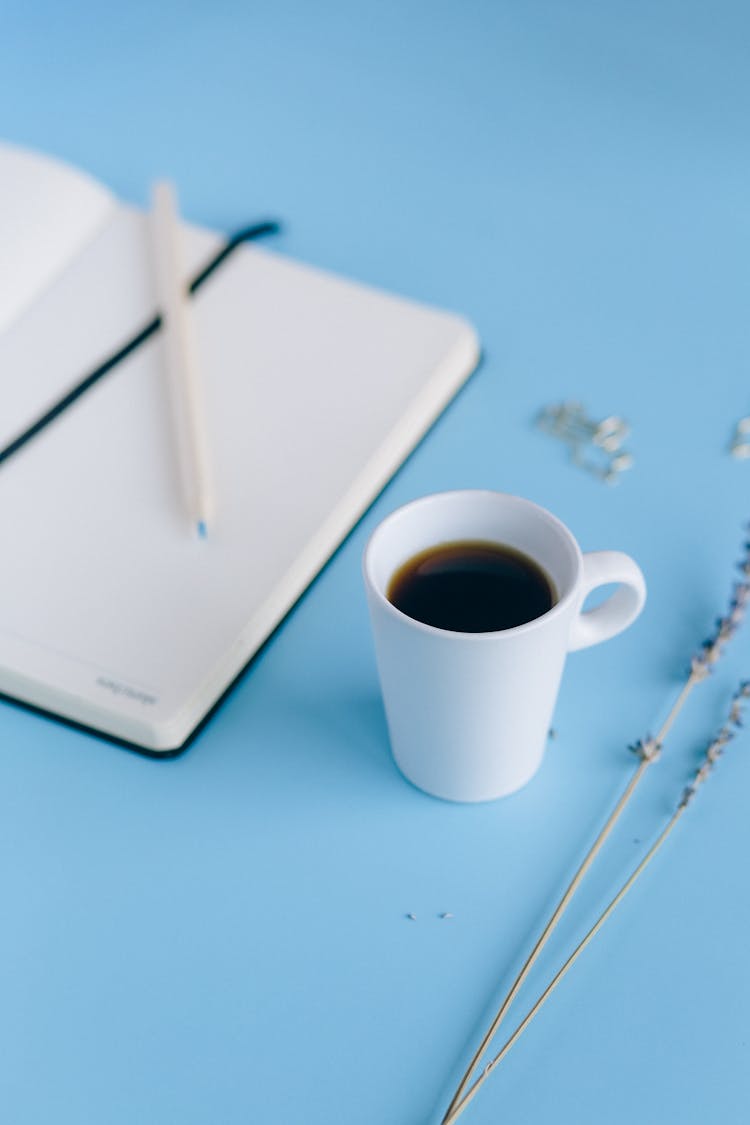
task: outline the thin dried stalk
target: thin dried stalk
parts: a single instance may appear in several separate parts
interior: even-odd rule
[[[638,755],[639,762],[603,827],[577,870],[497,1012],[462,1078],[444,1115],[442,1125],[447,1125],[453,1111],[461,1100],[481,1059],[532,968],[553,932],[586,874],[615,825],[649,766],[658,758],[667,735],[695,686],[710,675],[726,645],[742,622],[750,597],[750,542],[745,542],[744,555],[738,567],[742,579],[734,584],[728,613],[716,621],[714,633],[705,641],[691,660],[689,673],[667,717],[655,737],[647,737],[630,748]]]
[[[706,781],[728,744],[742,725],[742,706],[750,696],[750,682],[743,682],[733,697],[727,719],[707,748],[704,759],[684,793],[672,816],[632,873],[591,928],[559,970],[498,1053],[487,1066],[465,1095],[445,1118],[445,1125],[452,1125],[473,1098],[494,1069],[500,1063],[584,950],[595,936],[663,845],[691,803],[699,787]]]

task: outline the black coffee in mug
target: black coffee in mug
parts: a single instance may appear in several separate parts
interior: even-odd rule
[[[394,573],[386,590],[387,599],[399,610],[417,621],[448,631],[479,633],[509,629],[536,619],[552,608],[557,598],[553,582],[537,562],[517,549],[496,542],[480,540],[460,540],[427,548],[403,563]]]

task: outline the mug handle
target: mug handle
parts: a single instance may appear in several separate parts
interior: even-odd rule
[[[579,611],[573,623],[569,641],[569,650],[574,651],[602,642],[616,635],[628,627],[640,614],[646,599],[646,589],[644,577],[639,567],[631,557],[619,551],[596,551],[583,554],[583,569],[581,605],[592,590],[601,585],[612,583],[620,584],[618,589],[600,605],[588,611]]]

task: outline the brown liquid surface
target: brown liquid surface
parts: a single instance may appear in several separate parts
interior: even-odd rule
[[[493,542],[478,540],[461,540],[447,543],[426,549],[405,562],[393,575],[385,595],[394,606],[413,619],[444,630],[462,632],[493,632],[511,628],[532,621],[548,611],[555,604],[556,594],[552,581],[534,560],[514,548]]]

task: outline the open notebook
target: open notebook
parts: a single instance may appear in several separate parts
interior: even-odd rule
[[[192,299],[203,372],[216,511],[208,540],[197,540],[185,520],[158,332],[0,468],[0,502],[6,542],[0,556],[0,692],[150,751],[169,752],[180,747],[291,606],[476,365],[479,345],[472,327],[461,318],[336,277],[253,245],[237,250]],[[16,149],[0,147],[0,246],[8,279],[0,287],[0,446],[12,440],[84,375],[144,325],[156,312],[146,217],[71,169]],[[207,230],[185,227],[185,255],[191,277],[222,243]]]

